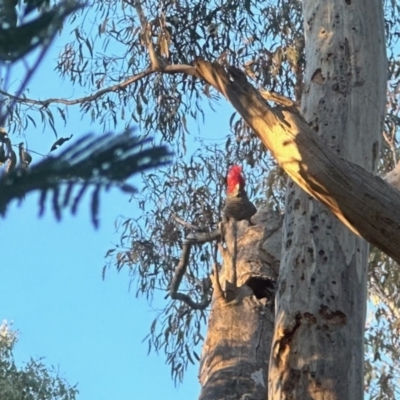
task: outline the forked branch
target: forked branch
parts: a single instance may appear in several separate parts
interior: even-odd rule
[[[179,292],[179,287],[188,267],[191,249],[194,244],[200,244],[216,240],[221,237],[220,230],[218,229],[211,232],[201,232],[191,233],[185,240],[182,247],[182,252],[178,263],[175,269],[174,275],[169,287],[169,294],[172,299],[183,301],[192,309],[201,310],[205,309],[211,303],[211,297],[210,288],[203,279],[203,287],[202,300],[199,302],[195,302],[189,295]],[[179,223],[186,226],[188,225],[193,226],[179,218]],[[196,230],[200,230],[196,226]]]

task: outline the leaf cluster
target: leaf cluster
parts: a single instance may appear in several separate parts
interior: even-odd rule
[[[66,17],[80,8],[82,4],[72,0],[63,1],[49,8],[48,5],[48,0],[26,0],[24,5],[19,8],[21,8],[20,23],[17,24],[18,21],[16,8],[18,1],[4,1],[0,13],[0,61],[9,61],[13,62],[25,56],[37,47],[45,45],[46,47],[51,42],[55,35],[61,28]],[[36,10],[40,10],[39,14]]]
[[[22,368],[17,366],[13,354],[13,350],[17,340],[16,332],[11,330],[11,326],[4,321],[0,326],[0,398],[10,400],[75,400],[78,393],[77,386],[72,386],[63,378],[58,373],[54,368],[47,368],[42,359],[30,359]]]
[[[38,163],[29,168],[21,163],[18,167],[4,173],[0,178],[0,214],[4,216],[10,202],[14,199],[21,199],[31,191],[40,191],[40,215],[44,213],[46,197],[51,196],[52,208],[57,219],[61,219],[62,210],[69,207],[74,215],[82,198],[88,188],[93,187],[91,198],[91,213],[93,224],[98,227],[99,198],[101,190],[107,190],[114,185],[124,192],[133,193],[136,189],[125,181],[133,174],[139,173],[148,169],[164,165],[171,160],[171,153],[163,146],[149,146],[151,139],[141,139],[132,135],[130,131],[120,135],[106,134],[101,136],[85,135],[60,152],[58,156],[49,156]]]
[[[81,106],[81,112],[106,125],[110,120],[115,125],[133,120],[138,123],[145,134],[156,131],[175,148],[180,158],[169,168],[145,178],[143,191],[134,196],[143,215],[137,219],[125,218],[120,220],[121,242],[107,253],[108,267],[112,266],[119,270],[128,268],[137,293],[152,299],[156,292],[166,293],[179,257],[183,240],[191,231],[177,224],[173,214],[205,230],[213,229],[219,220],[223,199],[223,182],[226,169],[232,163],[246,164],[250,197],[282,209],[285,178],[278,166],[266,156],[263,149],[242,119],[233,113],[230,123],[232,135],[225,137],[224,143],[213,148],[200,141],[201,151],[188,155],[188,119],[203,120],[205,100],[213,107],[218,98],[214,92],[197,79],[181,74],[148,73],[150,62],[140,16],[136,12],[133,1],[94,0],[85,11],[93,17],[94,27],[86,23],[82,11],[75,13],[70,23],[75,37],[64,47],[56,68],[61,77],[95,95],[73,101]],[[199,57],[241,68],[257,88],[278,92],[298,101],[301,95],[304,69],[306,65],[302,27],[301,0],[270,0],[262,2],[231,0],[218,3],[210,0],[172,2],[168,0],[145,0],[141,2],[150,29],[152,42],[161,61],[169,65],[189,64]],[[366,392],[372,398],[393,398],[397,392],[398,360],[397,322],[395,311],[398,307],[396,289],[400,284],[399,277],[392,272],[398,269],[384,255],[374,252],[371,259],[370,292],[378,302],[366,335],[367,366],[366,371]],[[204,312],[190,310],[185,304],[169,301],[150,328],[149,350],[164,351],[175,379],[180,379],[202,337]],[[385,8],[385,23],[388,54],[388,104],[383,135],[384,141],[380,169],[382,173],[393,167],[398,161],[400,63],[395,50],[399,40],[400,6],[396,0],[382,0]],[[200,287],[217,258],[215,248],[207,244],[198,247],[192,253],[182,289],[194,299],[200,299]],[[62,103],[55,98],[38,104],[21,99],[11,121],[17,129],[19,125],[25,127],[32,123],[35,110],[54,122],[52,103]],[[64,110],[57,108],[65,123]],[[132,84],[121,85],[132,79]]]
[[[371,302],[370,307],[370,315],[367,321],[365,340],[366,350],[366,364],[365,380],[366,390],[369,394],[371,399],[393,399],[399,397],[400,393],[400,341],[399,337],[400,329],[400,297],[398,289],[400,282],[400,266],[382,252],[372,248],[370,258],[369,281],[369,289]]]
[[[196,79],[180,74],[148,74],[120,89],[114,85],[123,83],[148,70],[149,60],[143,37],[141,23],[132,2],[94,1],[85,9],[74,14],[71,24],[74,35],[73,40],[65,45],[56,69],[62,77],[84,88],[90,93],[101,91],[101,96],[89,99],[83,98],[75,100],[81,107],[82,114],[87,114],[92,120],[101,121],[108,130],[110,122],[114,125],[132,119],[139,124],[143,133],[160,132],[165,140],[174,145],[178,154],[185,148],[188,119],[201,120],[204,116],[202,101],[205,93],[213,102],[218,97]],[[296,81],[304,66],[302,33],[301,2],[296,0],[289,1],[265,2],[256,5],[249,1],[232,0],[219,4],[210,0],[177,2],[146,0],[141,3],[150,28],[155,48],[163,62],[177,65],[190,63],[199,57],[245,68],[247,74],[257,86],[287,93],[291,96],[295,96]],[[22,100],[17,103],[21,106],[14,111],[13,123],[26,129],[32,121],[26,115],[33,117],[35,110],[45,117],[47,113],[56,115],[51,103],[58,103],[57,99],[49,99],[48,103],[36,104],[29,102],[29,114],[23,112],[28,104]],[[83,23],[83,13],[92,15],[98,29]],[[109,54],[110,48],[115,55]]]

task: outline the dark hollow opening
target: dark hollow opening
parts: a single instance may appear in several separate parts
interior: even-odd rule
[[[246,284],[251,288],[254,294],[257,299],[267,298],[270,299],[274,296],[275,292],[275,282],[269,279],[258,277],[252,277],[247,280]]]

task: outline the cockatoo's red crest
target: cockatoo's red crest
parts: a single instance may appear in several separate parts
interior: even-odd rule
[[[241,174],[242,170],[241,166],[237,165],[233,165],[229,170],[228,172],[227,179],[227,191],[228,193],[232,193],[236,188],[239,183],[240,188],[244,189],[245,183],[245,181],[243,175]]]

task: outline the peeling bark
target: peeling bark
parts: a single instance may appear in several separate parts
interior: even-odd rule
[[[322,399],[327,400],[350,399],[363,399],[364,391],[363,361],[365,356],[363,347],[366,305],[367,264],[369,251],[367,243],[354,235],[329,212],[291,181],[287,190],[283,236],[283,249],[276,302],[276,321],[269,375],[269,399]],[[374,171],[379,153],[382,124],[385,110],[386,63],[384,49],[382,5],[374,0],[365,0],[351,3],[341,2],[320,2],[305,0],[303,4],[305,27],[307,67],[302,105],[302,115],[330,150],[369,171]],[[366,212],[363,219],[371,218]]]
[[[242,399],[265,400],[267,393],[267,378],[269,359],[273,329],[275,286],[278,273],[282,234],[281,228],[282,220],[280,216],[265,212],[259,212],[252,218],[256,225],[250,227],[247,221],[237,222],[236,286],[232,281],[232,253],[234,237],[232,223],[228,224],[225,236],[227,247],[223,252],[224,263],[219,275],[220,284],[225,293],[220,294],[214,278],[214,292],[206,339],[204,345],[200,365],[200,380],[202,387],[200,400],[230,400]],[[226,299],[226,293],[234,285],[235,289],[233,298]]]
[[[305,191],[323,204],[343,223],[353,232],[367,240],[400,263],[400,214],[398,210],[400,206],[400,193],[383,180],[362,167],[342,158],[321,139],[299,113],[295,107],[270,107],[261,96],[246,80],[244,74],[232,68],[227,72],[219,64],[200,61],[196,63],[196,74],[224,95],[252,128],[287,174]],[[373,43],[379,42],[382,48],[372,53],[374,60],[383,57],[377,68],[380,72],[370,87],[377,89],[370,97],[366,97],[361,107],[376,107],[373,113],[376,117],[374,126],[378,127],[376,132],[380,134],[383,121],[383,111],[385,91],[384,85],[386,77],[384,45],[383,31],[379,31]],[[366,165],[370,169],[379,152],[379,142],[375,143],[371,152],[365,156]],[[382,15],[380,4],[370,6],[374,15]],[[360,91],[366,85],[355,88]],[[359,137],[363,137],[360,130]]]
[[[399,212],[400,194],[381,179],[372,175],[379,153],[379,144],[385,109],[386,71],[382,4],[374,0],[321,2],[305,0],[303,4],[305,21],[307,70],[305,77],[305,94],[302,104],[303,119],[295,107],[270,107],[237,69],[231,68],[226,72],[220,65],[200,61],[195,64],[196,74],[223,94],[248,123],[288,174],[300,187],[290,184],[287,194],[283,249],[277,301],[276,325],[272,348],[269,393],[269,399],[363,399],[363,338],[366,300],[366,266],[368,251],[366,244],[333,218],[330,211],[352,232],[363,237],[400,263],[400,216]],[[231,319],[227,314],[230,329],[225,332],[228,336],[235,325],[235,318],[244,318],[240,313]],[[237,378],[231,374],[232,381],[225,381],[227,388]],[[208,398],[230,398],[219,392],[218,396]],[[329,210],[315,201],[312,197],[326,206]],[[237,391],[234,398],[242,398]],[[209,351],[213,346],[207,341]]]
[[[333,214],[353,232],[363,237],[398,262],[400,262],[400,215],[398,211],[400,204],[400,193],[380,178],[372,174],[363,168],[340,157],[321,140],[294,107],[270,107],[261,96],[246,80],[244,76],[231,68],[229,75],[219,64],[200,61],[196,63],[197,74],[223,94],[232,104],[258,136],[287,174],[306,192],[326,206]],[[382,97],[382,89],[374,94],[374,101]],[[382,118],[376,119],[381,127]],[[385,74],[381,73],[381,77],[385,78]]]

